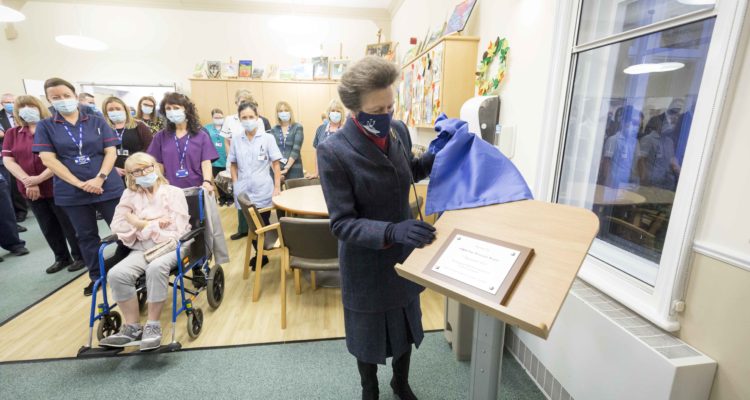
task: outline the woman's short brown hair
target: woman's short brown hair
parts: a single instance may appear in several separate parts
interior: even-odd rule
[[[158,119],[157,112],[158,103],[156,101],[154,97],[150,96],[144,96],[139,100],[138,105],[136,110],[136,114],[135,118],[141,121],[143,117],[143,113],[141,109],[143,102],[147,100],[152,102],[154,106],[154,110],[152,112],[151,116],[152,120],[156,121]]]
[[[19,116],[19,112],[21,108],[26,106],[33,107],[37,108],[40,113],[40,119],[45,119],[50,117],[51,115],[47,108],[43,104],[40,99],[34,96],[28,95],[21,95],[16,98],[14,104],[14,108],[13,115],[16,122],[23,126],[28,126],[28,123]]]
[[[70,89],[73,93],[74,94],[76,94],[76,90],[74,86],[69,82],[61,78],[58,78],[54,77],[56,78],[51,78],[46,80],[44,85],[45,95],[48,88],[59,86],[65,86]]]
[[[354,112],[361,111],[361,101],[364,94],[377,90],[387,88],[394,84],[399,76],[399,71],[393,63],[382,58],[374,56],[367,56],[349,67],[343,75],[338,88],[339,97],[346,108]]]

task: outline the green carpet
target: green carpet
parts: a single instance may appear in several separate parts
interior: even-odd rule
[[[355,359],[348,354],[343,340],[320,341],[185,351],[167,354],[124,356],[106,359],[66,360],[5,364],[0,365],[0,385],[3,399],[97,399],[108,398],[123,399],[150,398],[273,399],[356,399],[360,397],[359,380]],[[421,399],[465,399],[468,395],[470,363],[456,361],[441,332],[427,333],[421,348],[413,352],[410,381],[415,394]],[[546,399],[510,354],[506,352],[503,364],[501,399],[516,400]],[[382,400],[395,398],[388,384],[391,377],[390,367],[381,366],[378,371]]]
[[[69,272],[65,269],[54,274],[45,273],[46,268],[54,262],[54,256],[42,234],[38,224],[32,213],[29,213],[28,218],[20,224],[29,230],[20,234],[21,239],[26,241],[26,247],[30,250],[30,254],[20,257],[14,256],[0,248],[0,255],[4,260],[0,265],[0,292],[2,296],[0,303],[0,324],[82,274],[85,270]],[[100,235],[105,236],[109,234],[109,229],[104,221],[99,221]]]

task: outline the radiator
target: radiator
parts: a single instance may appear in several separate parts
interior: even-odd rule
[[[654,326],[628,309],[582,281],[576,280],[546,341],[512,327],[506,337],[506,345],[536,383],[550,399],[603,400],[661,400],[703,400],[708,399],[717,366],[716,362],[680,340]]]

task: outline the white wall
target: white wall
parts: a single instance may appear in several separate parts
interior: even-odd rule
[[[255,65],[278,64],[282,66],[299,63],[300,59],[287,53],[288,46],[318,34],[319,38],[310,40],[318,46],[322,43],[322,55],[338,58],[340,42],[345,57],[358,58],[364,54],[366,44],[374,41],[377,28],[374,22],[362,19],[313,17],[316,33],[292,35],[287,39],[270,27],[268,21],[275,17],[270,15],[97,5],[38,2],[28,2],[21,10],[28,20],[15,24],[19,38],[9,41],[0,37],[0,92],[23,93],[22,78],[41,79],[57,76],[73,81],[93,81],[104,83],[177,83],[179,87],[189,91],[188,79],[191,75],[195,64],[203,60],[236,61],[240,59],[251,59]],[[79,28],[83,34],[95,36],[107,42],[111,48],[104,52],[86,52],[63,47],[54,41],[55,35],[67,33],[78,34]],[[290,33],[299,27],[298,23],[278,27]]]
[[[480,37],[477,64],[482,54],[491,41],[499,37],[508,39],[510,48],[507,74],[500,93],[501,103],[500,122],[505,128],[515,128],[517,136],[515,154],[513,161],[525,177],[530,187],[535,187],[539,141],[542,130],[543,112],[552,55],[551,40],[540,40],[544,38],[551,38],[555,24],[556,2],[551,0],[479,0],[463,35]],[[391,29],[392,40],[398,41],[401,54],[408,49],[409,37],[416,37],[421,41],[427,30],[438,26],[449,17],[458,0],[405,0],[393,17]],[[434,136],[434,132],[420,130],[418,141],[426,145]]]

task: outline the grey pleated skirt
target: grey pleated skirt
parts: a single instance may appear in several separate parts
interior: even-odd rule
[[[391,357],[397,358],[409,350],[413,343],[418,348],[424,337],[421,316],[420,300],[418,296],[407,305],[407,306],[378,313],[359,312],[344,308],[344,316],[347,350],[360,361],[375,364],[385,364],[386,358]]]

